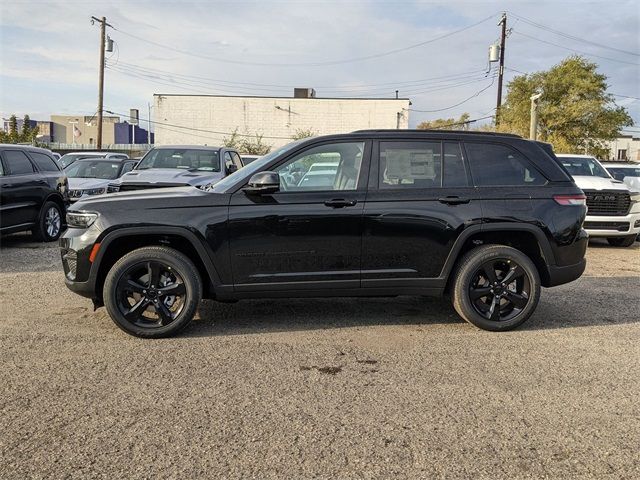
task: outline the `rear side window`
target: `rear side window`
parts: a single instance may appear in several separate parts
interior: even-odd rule
[[[406,141],[404,142],[380,142],[380,149],[379,188],[384,189],[400,189],[441,187],[442,174],[441,153],[441,142]]]
[[[45,154],[33,152],[29,153],[41,172],[59,172],[59,168],[54,160]]]
[[[3,153],[7,170],[9,175],[15,175],[30,174],[34,172],[33,166],[32,165],[26,154],[21,151],[12,150],[8,150]]]
[[[525,157],[514,149],[505,145],[467,142],[465,146],[469,159],[472,176],[476,186],[533,186],[546,184],[547,180],[539,171],[535,169]]]

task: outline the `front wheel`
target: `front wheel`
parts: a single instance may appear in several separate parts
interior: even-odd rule
[[[452,291],[453,306],[462,318],[480,328],[492,331],[505,331],[518,327],[532,315],[538,303],[540,295],[540,281],[538,272],[532,261],[519,250],[504,245],[486,245],[474,249],[465,254],[459,263],[456,271]]]
[[[635,243],[637,235],[632,235],[621,237],[608,237],[607,240],[610,245],[616,247],[630,247]]]
[[[197,269],[190,259],[175,249],[164,247],[145,247],[130,252],[117,261],[107,274],[104,286],[103,297],[107,311],[118,327],[132,335],[145,338],[160,338],[174,335],[187,326],[194,316],[202,294],[202,283]]]

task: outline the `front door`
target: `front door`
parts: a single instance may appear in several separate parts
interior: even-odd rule
[[[232,270],[236,291],[291,290],[321,290],[335,288],[358,288],[360,280],[362,221],[370,145],[363,141],[342,141],[311,146],[270,168],[280,175],[280,190],[276,193],[264,195],[247,194],[241,189],[232,196],[229,213],[229,236]]]
[[[468,168],[459,143],[436,140],[409,140],[405,141],[381,141],[374,146],[368,193],[364,211],[362,278],[362,288],[376,287],[421,288],[438,287],[441,282],[437,279],[440,275],[454,243],[464,228],[481,220],[481,208],[477,190],[470,184]]]

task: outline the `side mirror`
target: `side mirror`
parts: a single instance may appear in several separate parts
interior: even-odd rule
[[[231,164],[226,168],[228,176],[229,175],[236,172],[238,169],[238,167],[234,164]]]
[[[265,171],[254,174],[250,179],[247,186],[243,190],[249,194],[259,195],[275,193],[280,190],[280,178],[278,173],[270,171]]]

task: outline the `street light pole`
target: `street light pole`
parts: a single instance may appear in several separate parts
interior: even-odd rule
[[[543,93],[537,93],[530,97],[531,102],[530,123],[530,139],[535,141],[537,138],[538,110],[537,112],[538,106],[538,101],[541,97]]]

